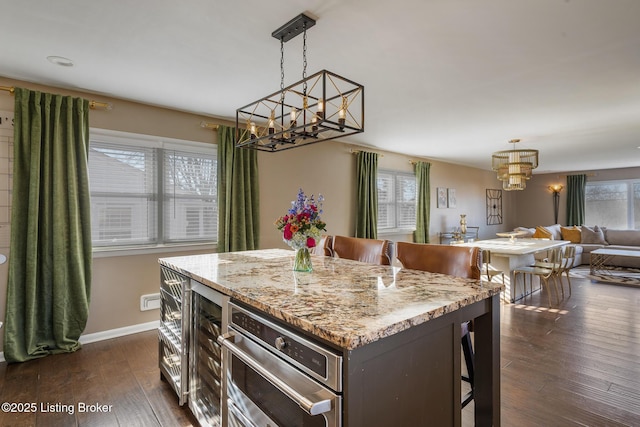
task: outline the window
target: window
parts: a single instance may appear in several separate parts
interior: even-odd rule
[[[597,225],[615,229],[640,229],[640,180],[628,180],[625,181],[587,182],[585,192],[585,221],[586,225]]]
[[[379,232],[402,230],[414,230],[416,221],[416,180],[414,174],[391,171],[378,171],[377,183],[378,197],[378,224],[377,228]]]
[[[172,140],[158,140],[147,136],[103,131],[92,129],[90,138],[89,169],[91,193],[92,238],[94,247],[151,246],[174,243],[189,243],[214,242],[217,236],[217,165],[214,145]]]

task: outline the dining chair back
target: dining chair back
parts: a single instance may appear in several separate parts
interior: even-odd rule
[[[482,252],[482,256],[483,266],[482,273],[486,276],[488,281],[491,282],[495,276],[501,275],[502,279],[503,285],[505,284],[504,271],[499,270],[492,266],[491,261],[491,251],[485,248]]]
[[[570,271],[573,266],[575,258],[576,250],[575,246],[572,245],[563,246],[564,248],[562,255],[558,272],[557,271],[559,285],[561,289],[563,297],[564,299],[564,288],[562,282],[562,274],[564,273],[566,277],[568,285],[569,291],[569,295],[571,295],[571,290]]]
[[[333,236],[332,253],[334,257],[349,259],[379,265],[391,265],[393,257],[393,242],[389,240],[385,240],[361,238],[342,236]]]
[[[479,236],[479,226],[467,226],[467,230],[466,235],[468,239],[478,240]]]
[[[533,277],[535,276],[539,277],[541,285],[546,288],[550,307],[552,306],[551,297],[551,283],[552,281],[555,289],[557,303],[559,304],[559,293],[557,283],[558,276],[560,272],[562,259],[562,249],[557,247],[551,249],[548,253],[548,258],[543,262],[538,262],[531,266],[524,266],[518,267],[513,270],[514,280],[517,284],[517,279],[519,275],[523,276],[524,291],[526,295],[526,278],[528,275],[530,279],[531,293],[533,292]]]
[[[414,269],[436,273],[440,273],[460,277],[477,279],[481,279],[482,261],[482,251],[477,247],[470,247],[450,245],[420,244],[418,243],[398,242],[396,246],[397,257],[404,268]]]
[[[482,271],[482,275],[486,277],[489,282],[492,282],[494,277],[498,276],[502,276],[503,291],[505,288],[505,276],[504,271],[496,269],[491,263],[491,251],[487,249],[482,249],[482,260],[483,264]]]

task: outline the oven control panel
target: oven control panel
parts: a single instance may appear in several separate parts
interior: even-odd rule
[[[251,310],[229,302],[228,318],[230,327],[246,335],[280,357],[288,361],[326,385],[337,391],[341,391],[342,355],[307,336],[295,331],[283,324],[268,318]]]
[[[238,326],[246,332],[256,338],[264,345],[276,350],[301,364],[324,378],[327,378],[327,360],[326,356],[310,348],[293,337],[275,329],[259,320],[252,317],[246,313],[238,311],[233,311],[232,316],[232,325]]]

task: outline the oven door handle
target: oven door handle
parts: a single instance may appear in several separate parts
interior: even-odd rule
[[[241,348],[235,344],[235,334],[232,332],[228,332],[218,337],[218,342],[236,356],[258,373],[292,400],[297,403],[300,407],[312,416],[323,414],[331,410],[331,400],[327,399],[319,400],[314,401],[303,395],[272,373],[265,369]]]

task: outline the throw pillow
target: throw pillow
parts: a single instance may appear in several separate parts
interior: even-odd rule
[[[581,243],[586,244],[600,244],[605,245],[609,244],[605,241],[603,230],[596,226],[592,228],[587,226],[582,226],[581,239]]]
[[[537,226],[535,232],[532,237],[535,238],[552,239],[553,235],[552,234],[549,230],[542,226]]]
[[[581,243],[581,229],[575,226],[573,227],[561,227],[561,229],[562,239],[571,241],[573,243]]]
[[[535,232],[535,228],[517,227],[513,230],[516,232],[520,232],[523,234],[519,236],[517,237],[530,238],[531,238]]]

